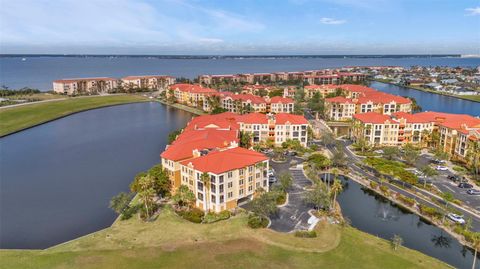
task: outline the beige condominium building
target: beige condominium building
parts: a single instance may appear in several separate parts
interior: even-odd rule
[[[165,90],[169,86],[175,83],[175,78],[170,76],[160,75],[146,75],[142,76],[128,76],[121,79],[123,88],[128,90],[129,89],[139,89],[160,90]]]
[[[118,84],[118,80],[114,78],[104,77],[95,77],[93,78],[78,78],[55,80],[53,83],[53,88],[54,92],[61,94],[73,95],[82,94],[91,94],[108,93],[112,91],[117,88]]]

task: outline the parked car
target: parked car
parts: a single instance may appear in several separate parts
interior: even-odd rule
[[[435,169],[439,171],[446,171],[449,169],[445,166],[443,166],[438,165]]]
[[[447,162],[445,160],[435,159],[433,159],[432,162],[436,164],[444,164]]]
[[[285,151],[284,155],[285,154],[287,156],[295,156],[298,154],[294,151]]]
[[[448,179],[454,182],[460,181],[460,178],[454,175],[448,175],[447,178]]]
[[[273,175],[272,175],[270,176],[269,177],[269,183],[273,183],[277,182],[277,178]]]
[[[469,189],[468,191],[467,189],[467,194],[472,195],[480,195],[480,190],[473,189]]]
[[[271,176],[275,176],[275,171],[273,169],[269,169],[268,174],[269,178]]]
[[[465,220],[464,220],[463,216],[458,215],[456,214],[451,213],[447,214],[447,217],[454,222],[458,223],[459,224],[463,224],[461,225],[465,224]]]
[[[469,189],[473,188],[473,185],[472,184],[461,182],[463,183],[459,183],[458,186],[460,188],[464,188]]]

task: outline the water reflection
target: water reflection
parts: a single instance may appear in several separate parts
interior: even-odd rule
[[[432,235],[432,239],[431,240],[434,244],[435,247],[450,248],[450,246],[452,239],[449,237],[443,235],[443,230],[440,235]]]

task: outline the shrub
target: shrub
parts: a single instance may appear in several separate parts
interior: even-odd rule
[[[387,186],[382,185],[381,187],[380,185],[380,189],[384,194],[388,193],[388,189],[389,190]]]
[[[204,215],[204,212],[201,210],[197,208],[194,208],[190,210],[178,211],[178,214],[184,218],[185,219],[194,223],[201,223],[203,219]]]
[[[121,220],[125,220],[130,219],[133,215],[137,213],[139,209],[139,206],[137,205],[133,205],[135,206],[127,206],[122,213],[121,218]]]
[[[230,211],[226,210],[225,210],[218,213],[210,212],[205,215],[203,219],[203,223],[212,223],[223,220],[229,219],[231,215]]]
[[[415,204],[415,200],[413,199],[400,194],[398,194],[397,196],[397,200],[398,199],[404,203],[405,204],[409,206],[414,206]]]
[[[264,228],[268,226],[268,219],[258,215],[254,214],[250,214],[248,218],[248,225],[249,227],[254,229],[259,228]]]
[[[300,231],[296,231],[294,235],[296,236],[294,237],[309,238],[313,238],[317,237],[317,235],[315,231],[314,230],[310,231],[298,230]]]
[[[424,214],[428,216],[436,218],[440,218],[442,216],[441,212],[440,212],[436,209],[435,208],[422,205],[420,205],[420,211]]]
[[[279,205],[283,205],[286,201],[286,193],[282,192],[280,192],[280,191],[276,193],[276,204]]]
[[[378,183],[373,181],[370,181],[370,186],[372,189],[376,189],[378,187]]]

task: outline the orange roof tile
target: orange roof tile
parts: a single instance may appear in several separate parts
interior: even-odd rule
[[[180,163],[186,166],[190,164],[195,168],[193,169],[203,172],[209,172],[213,173],[218,174],[252,165],[269,159],[264,154],[254,151],[245,149],[240,147],[236,147],[236,148],[219,151],[212,152],[206,155],[196,158],[190,160],[186,160]]]
[[[294,103],[294,100],[292,98],[277,96],[270,98],[270,103],[278,103],[287,104]]]
[[[388,121],[391,123],[399,123],[394,120],[390,118],[390,116],[382,114],[375,112],[369,112],[365,113],[361,113],[352,115],[355,119],[359,120],[364,123],[382,124]]]
[[[291,124],[308,124],[308,122],[305,118],[305,117],[301,115],[297,115],[286,113],[279,113],[275,115],[275,123],[278,124],[285,124],[288,122]]]

